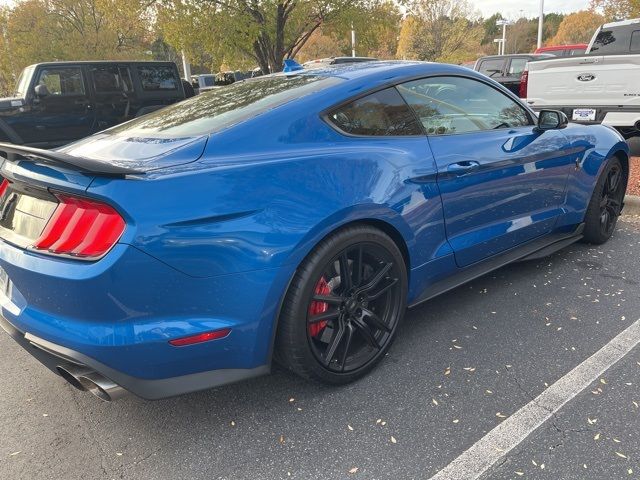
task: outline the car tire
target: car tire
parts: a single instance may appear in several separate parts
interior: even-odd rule
[[[394,340],[406,308],[407,290],[407,269],[403,255],[392,239],[382,231],[367,225],[359,225],[345,228],[327,237],[309,254],[296,271],[285,297],[280,315],[275,348],[275,360],[284,367],[303,377],[328,384],[346,384],[364,376],[382,359]],[[341,271],[348,271],[348,277],[342,278]]]
[[[606,242],[613,234],[623,203],[627,185],[627,175],[624,170],[620,158],[612,157],[607,163],[598,179],[588,206],[584,221],[585,225],[583,237],[584,242],[598,245]]]

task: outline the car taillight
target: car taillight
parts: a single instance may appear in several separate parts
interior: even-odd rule
[[[7,179],[3,178],[1,183],[0,184],[0,198],[3,197],[6,192],[9,185],[9,181]]]
[[[519,97],[525,99],[527,98],[528,88],[528,70],[524,70],[522,73],[520,81],[519,90]]]
[[[96,259],[101,257],[109,251],[119,239],[125,228],[125,222],[118,212],[109,205],[93,200],[62,194],[55,194],[60,202],[40,236],[33,244],[33,248],[45,251],[50,254],[67,255],[85,259]]]

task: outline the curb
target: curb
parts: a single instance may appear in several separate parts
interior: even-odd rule
[[[640,215],[640,196],[626,195],[624,200],[624,204],[623,215]]]

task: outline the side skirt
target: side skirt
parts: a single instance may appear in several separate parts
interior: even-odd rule
[[[437,282],[429,286],[421,296],[407,308],[413,308],[439,295],[506,265],[514,262],[531,260],[543,258],[580,240],[583,236],[584,224],[580,224],[573,232],[541,237],[497,255],[491,257],[468,267],[455,274]]]

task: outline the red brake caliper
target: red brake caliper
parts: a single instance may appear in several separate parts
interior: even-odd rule
[[[310,317],[324,313],[328,311],[329,307],[329,303],[314,300],[310,303],[308,314]],[[331,289],[323,275],[316,286],[314,294],[319,295],[328,295],[331,293]],[[327,325],[327,321],[316,322],[318,323],[309,324],[308,327],[309,334],[312,338],[318,336]]]

